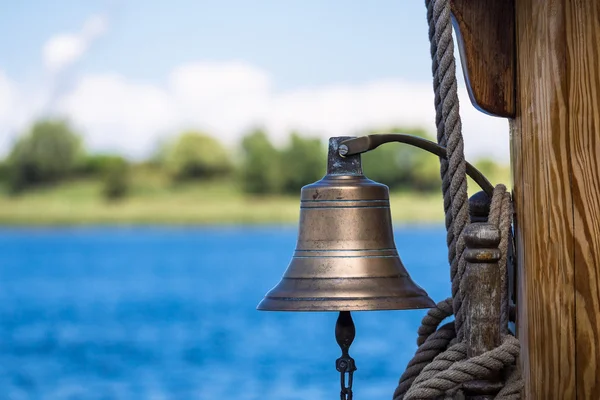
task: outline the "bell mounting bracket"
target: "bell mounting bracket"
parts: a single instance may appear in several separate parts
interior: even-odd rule
[[[405,134],[377,134],[371,135],[363,136],[346,140],[339,144],[338,150],[340,157],[346,157],[363,153],[373,150],[383,144],[396,142],[406,144],[423,149],[442,158],[447,159],[446,149],[431,141],[417,136]],[[494,187],[482,173],[467,161],[466,166],[466,172],[491,198]]]

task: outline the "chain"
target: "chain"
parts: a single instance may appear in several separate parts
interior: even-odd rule
[[[353,373],[357,370],[354,359],[349,356],[347,352],[344,352],[341,357],[336,360],[336,368],[340,373],[341,390],[340,395],[340,400],[352,400],[353,398],[352,386],[353,380]]]
[[[353,398],[352,386],[353,380],[353,373],[357,370],[354,359],[349,354],[349,349],[355,337],[355,328],[350,311],[343,311],[339,313],[336,325],[335,332],[336,340],[342,351],[341,357],[336,360],[336,368],[340,373],[341,390],[340,395],[340,400],[352,400]]]

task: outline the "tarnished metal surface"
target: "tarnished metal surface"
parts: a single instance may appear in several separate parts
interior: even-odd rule
[[[282,279],[265,297],[258,306],[258,310],[283,311],[339,311],[413,309],[434,307],[434,303],[423,289],[413,282],[399,258],[394,241],[387,186],[369,180],[363,175],[359,155],[340,157],[337,146],[349,137],[331,138],[327,174],[322,180],[302,188],[299,232],[295,253]]]

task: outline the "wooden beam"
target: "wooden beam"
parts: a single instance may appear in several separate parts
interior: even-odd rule
[[[596,0],[516,0],[516,37],[517,89],[516,117],[512,123],[512,151],[517,247],[519,269],[518,318],[518,335],[522,345],[522,366],[526,382],[525,393],[527,399],[597,399],[600,391],[600,208],[600,7]]]
[[[568,61],[569,101],[569,133],[571,153],[574,237],[575,295],[576,345],[576,373],[577,399],[599,398],[600,394],[600,6],[596,0],[566,2],[565,16],[566,24],[566,52]]]
[[[500,116],[511,116],[511,143],[518,267],[518,336],[522,345],[521,359],[525,381],[525,399],[598,399],[600,395],[600,241],[600,2],[596,0],[523,0],[451,0],[466,81],[473,104],[484,112]],[[516,81],[515,98],[510,94]]]
[[[514,33],[514,0],[451,0],[452,16],[462,61],[464,75],[468,91],[472,104],[481,111],[492,115],[506,117],[513,117],[515,113],[515,84]]]

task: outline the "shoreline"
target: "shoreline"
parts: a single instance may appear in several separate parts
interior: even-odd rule
[[[78,182],[58,187],[30,192],[20,196],[0,196],[0,226],[50,226],[214,226],[244,226],[289,225],[297,224],[300,210],[300,202],[298,196],[274,196],[256,197],[244,195],[230,186],[189,185],[170,189],[142,187],[132,191],[128,197],[119,201],[106,202],[99,195],[99,185],[94,182]],[[443,223],[444,219],[442,196],[437,193],[393,192],[389,195],[393,224],[410,224]]]

